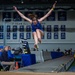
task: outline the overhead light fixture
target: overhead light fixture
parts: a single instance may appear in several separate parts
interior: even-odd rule
[[[24,2],[25,1],[21,0],[22,5]]]

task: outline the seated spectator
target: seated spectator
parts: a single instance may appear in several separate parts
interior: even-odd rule
[[[13,58],[13,55],[11,53],[10,46],[7,46],[3,49],[1,57],[1,61],[10,61],[10,58]]]
[[[15,62],[11,62],[10,58],[13,58],[11,53],[11,49],[10,51],[11,47],[10,46],[6,46],[2,52],[1,57],[0,55],[0,60],[2,65],[10,65],[10,70],[13,70],[15,67]]]

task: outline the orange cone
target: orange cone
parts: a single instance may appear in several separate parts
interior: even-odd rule
[[[16,62],[15,68],[17,71],[18,67],[19,69],[18,62]]]

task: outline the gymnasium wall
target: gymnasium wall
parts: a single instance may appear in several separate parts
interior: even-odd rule
[[[42,38],[42,44],[39,44],[39,50],[46,50],[46,49],[51,51],[53,50],[57,50],[55,49],[59,48],[63,51],[65,50],[63,49],[68,49],[73,48],[71,49],[75,50],[75,13],[74,15],[75,11],[66,11],[63,16],[60,16],[63,14],[59,13],[60,14],[62,14],[60,15],[59,16],[59,21],[58,19],[58,12],[60,11],[53,11],[55,12],[55,16],[53,16],[54,14],[51,16],[50,20],[44,20],[42,23],[42,24],[44,27],[44,38]],[[34,46],[34,40],[31,33],[32,33],[31,28],[29,30],[29,31],[26,30],[28,26],[30,27],[30,24],[26,21],[25,21],[22,19],[20,18],[19,20],[21,21],[15,21],[15,17],[16,15],[13,17],[14,12],[11,12],[11,17],[7,17],[7,18],[11,18],[11,21],[3,21],[3,19],[4,19],[2,15],[3,13],[4,12],[0,12],[0,26],[5,25],[7,30],[7,26],[10,27],[11,31],[10,29],[10,32],[8,28],[8,33],[6,29],[7,34],[6,32],[6,37],[5,39],[6,45],[10,45],[12,48],[16,47],[20,47],[18,46],[22,47],[22,46],[21,42],[22,38],[27,38],[27,40],[29,43],[29,44],[31,51]],[[3,36],[3,31],[0,31],[0,40],[0,45],[4,45],[4,37],[2,37],[1,36]],[[24,31],[18,30],[22,27],[19,26],[23,26],[24,27]],[[17,30],[13,30],[16,26],[17,28]],[[44,14],[46,13],[44,10]],[[46,28],[49,27],[48,29]],[[7,37],[8,35],[8,39]]]

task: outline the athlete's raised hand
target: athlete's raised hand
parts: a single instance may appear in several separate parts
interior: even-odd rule
[[[15,6],[13,6],[14,10],[17,10],[17,7]]]
[[[52,8],[55,8],[57,1],[54,2],[56,3],[54,3]]]

